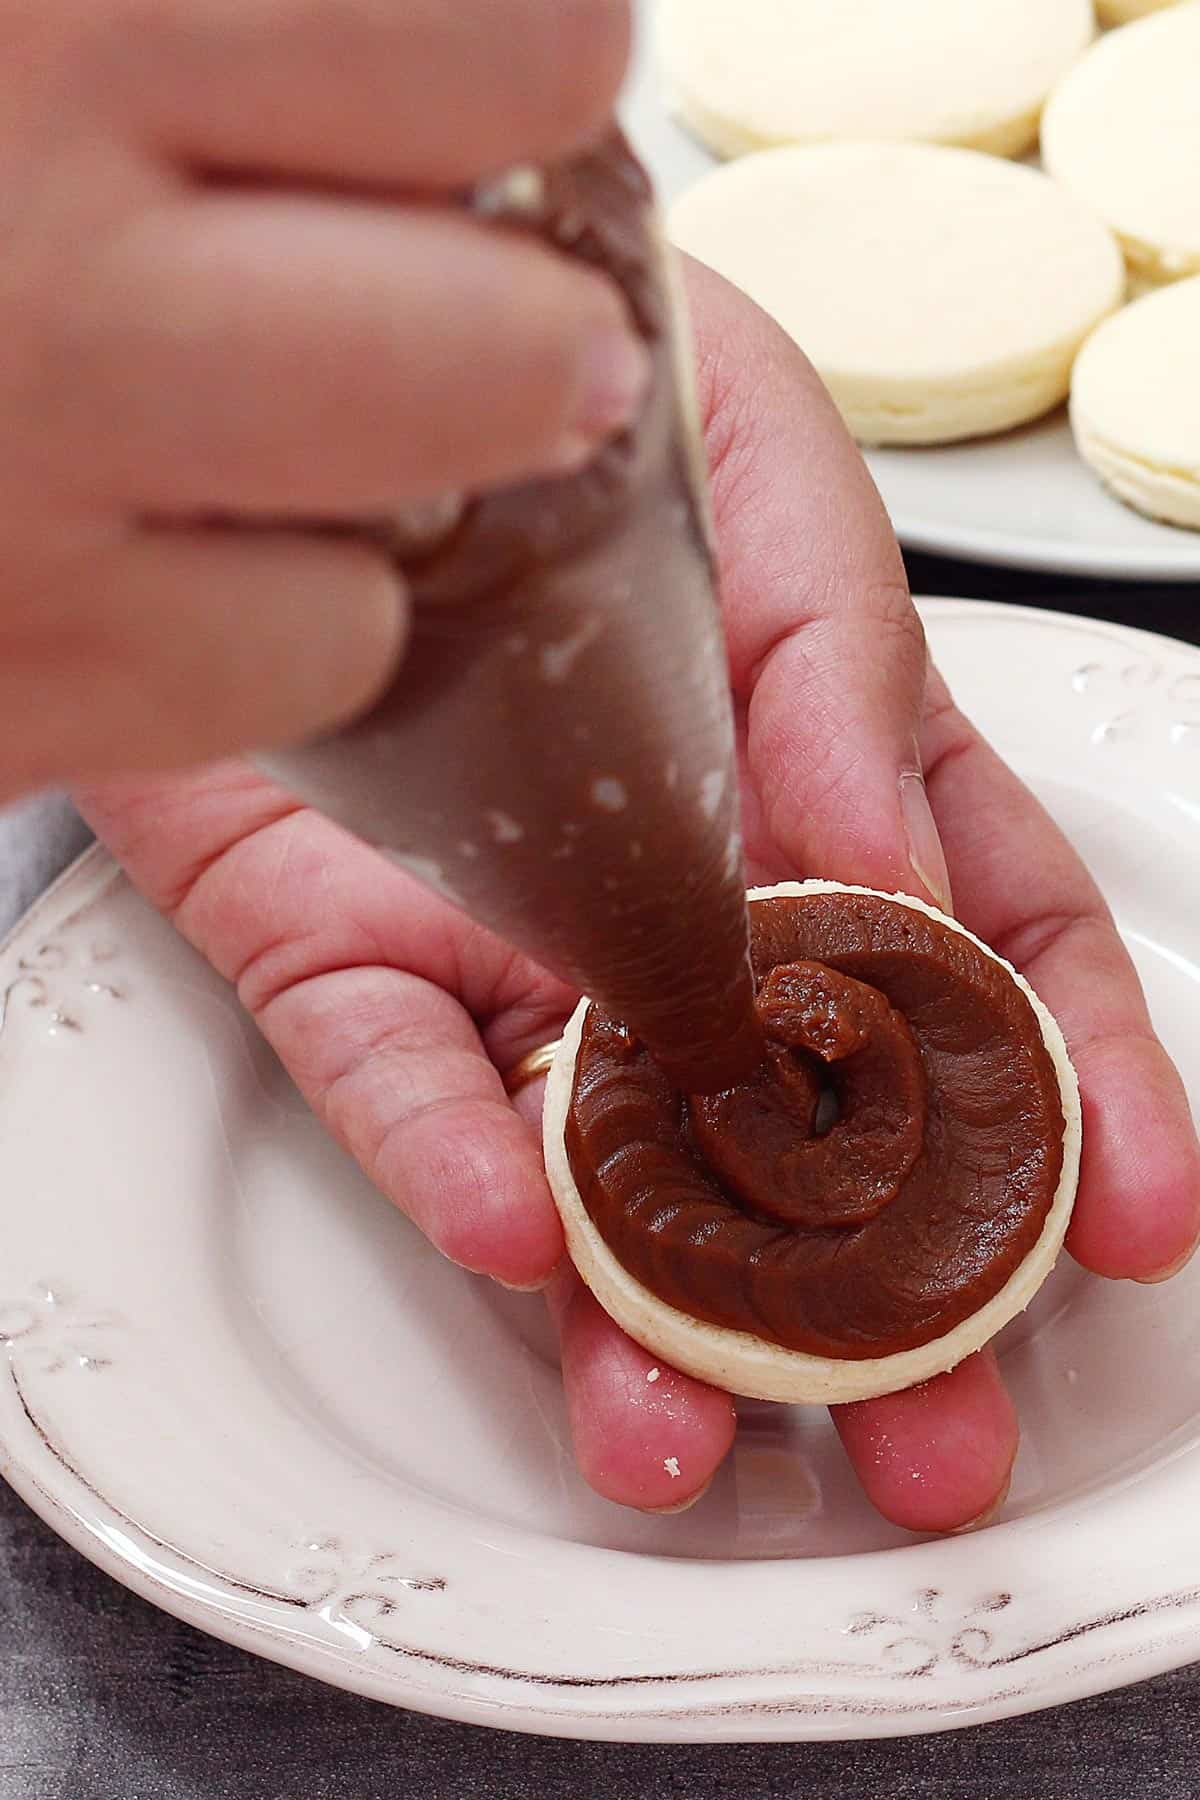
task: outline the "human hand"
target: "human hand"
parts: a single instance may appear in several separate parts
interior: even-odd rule
[[[893,537],[862,463],[803,358],[744,298],[705,271],[690,271],[741,752],[749,874],[761,882],[810,873],[948,900],[948,862],[959,916],[1024,971],[1062,1022],[1080,1078],[1085,1116],[1084,1160],[1069,1247],[1084,1265],[1105,1276],[1157,1280],[1193,1249],[1200,1227],[1200,1156],[1180,1079],[1152,1034],[1137,979],[1097,890],[1054,824],[957,711],[927,660]],[[541,1095],[528,1088],[510,1105],[500,1074],[558,1033],[576,997],[364,847],[239,764],[196,776],[93,786],[79,796],[85,812],[139,885],[231,981],[321,1118],[379,1185],[453,1259],[516,1286],[543,1284],[562,1256],[561,1230],[540,1167],[536,1130]],[[577,1458],[588,1481],[614,1501],[667,1510],[700,1494],[729,1447],[735,1422],[728,1397],[668,1370],[648,1386],[653,1359],[619,1332],[567,1268],[550,1282]],[[915,1530],[949,1530],[984,1515],[1004,1490],[1017,1445],[1017,1421],[990,1351],[916,1390],[836,1410],[836,1425],[867,1494],[885,1516]]]
[[[553,159],[606,126],[628,53],[627,0],[175,0],[11,0],[0,8],[0,371],[0,797],[79,773],[169,766],[309,734],[359,710],[383,682],[404,638],[404,591],[382,552],[311,526],[393,513],[398,503],[579,463],[633,411],[646,368],[615,286],[518,234],[491,229],[448,204],[455,193],[521,159]]]

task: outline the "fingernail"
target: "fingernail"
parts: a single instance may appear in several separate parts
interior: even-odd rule
[[[659,1507],[647,1507],[639,1509],[648,1516],[663,1517],[675,1516],[689,1511],[703,1499],[711,1487],[714,1477],[710,1477],[701,1488],[688,1498],[670,1505]]]
[[[917,772],[906,772],[900,777],[900,803],[911,868],[935,905],[948,915],[954,911],[947,864],[922,777]]]
[[[593,457],[601,444],[631,422],[649,385],[652,365],[647,347],[626,331],[606,331],[591,339],[583,360],[577,409],[554,458],[554,466],[566,472],[582,466]]]
[[[495,1284],[510,1292],[521,1294],[536,1294],[544,1292],[549,1286],[554,1278],[555,1271],[551,1271],[548,1275],[531,1284],[518,1284],[506,1281],[494,1274],[491,1278]]]
[[[1012,1481],[1011,1469],[1000,1492],[991,1504],[975,1518],[956,1528],[946,1535],[961,1535],[982,1529],[994,1521],[1008,1500]]]
[[[1191,1261],[1196,1253],[1197,1245],[1193,1244],[1177,1259],[1163,1270],[1143,1277],[1134,1278],[1142,1285],[1156,1285],[1167,1282],[1182,1271]]]

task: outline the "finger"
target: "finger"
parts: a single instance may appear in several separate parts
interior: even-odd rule
[[[363,708],[384,683],[401,649],[406,617],[401,588],[383,556],[354,544],[281,533],[148,531],[54,564],[47,590],[26,595],[22,617],[10,620],[0,673],[0,768],[9,793],[90,771],[163,767],[197,760],[252,742],[280,744],[327,727]]]
[[[513,1110],[470,1017],[450,995],[413,975],[383,967],[357,967],[321,973],[289,985],[256,1009],[255,1019],[316,1114],[382,1192],[407,1214],[441,1252],[457,1264],[517,1288],[541,1288],[563,1255],[561,1226],[541,1168],[538,1137]]]
[[[656,1512],[682,1511],[701,1497],[733,1442],[737,1416],[729,1396],[677,1372],[626,1337],[593,1298],[568,1264],[555,1276],[547,1295],[559,1332],[566,1399],[574,1449],[581,1472],[596,1491],[619,1504]]]
[[[945,1533],[982,1520],[1005,1493],[1018,1447],[1018,1428],[1015,1410],[997,1370],[993,1353],[986,1351],[970,1357],[951,1372],[898,1394],[832,1409],[833,1420],[868,1499],[883,1516],[907,1530]]]
[[[565,1260],[549,1286],[547,1299],[559,1333],[568,1415],[577,1462],[587,1482],[607,1499],[644,1510],[669,1513],[685,1510],[702,1497],[733,1441],[737,1413],[728,1395],[679,1373],[627,1337],[594,1300],[569,1262]],[[516,1109],[535,1129],[540,1127],[545,1081],[535,1081],[523,1088],[513,1101]]]
[[[268,172],[349,182],[395,185],[457,185],[520,160],[552,158],[602,130],[612,111],[629,52],[630,22],[625,0],[418,0],[164,0],[155,6],[111,7],[115,30],[93,50],[103,93],[172,156],[209,169]]]
[[[386,513],[400,500],[577,465],[632,413],[649,371],[644,352],[629,334],[623,300],[613,284],[531,240],[449,213],[243,193],[176,200],[145,212],[115,238],[89,249],[88,264],[45,322],[42,374],[29,392],[64,478],[98,498],[174,515],[212,510],[334,516]]]
[[[700,344],[700,370],[734,690],[744,713],[745,752],[756,800],[747,817],[749,855],[764,875],[809,874],[924,894],[945,907],[950,903],[945,867],[922,787],[917,742],[925,674],[923,631],[910,601],[898,547],[875,488],[829,397],[796,346],[762,313],[713,273],[691,264],[691,294]]]
[[[331,969],[381,965],[405,971],[453,995],[475,1022],[498,1069],[510,1069],[530,1047],[554,1039],[578,997],[371,848],[340,829],[244,762],[236,760],[173,776],[117,778],[75,786],[75,803],[138,888],[236,988],[243,1005],[254,1014],[285,988]]]
[[[1025,974],[1062,1026],[1080,1081],[1084,1125],[1080,1183],[1067,1247],[1086,1267],[1106,1276],[1152,1280],[1164,1277],[1192,1253],[1200,1236],[1200,1153],[1186,1092],[1176,1069],[1155,1037],[1137,974],[1100,893],[1075,852],[1034,798],[956,709],[940,679],[931,690],[933,704],[925,734],[927,780],[954,874],[963,921]]]
[[[478,1029],[537,996],[535,980],[510,952],[368,848],[241,763],[233,763],[178,777],[117,780],[77,789],[77,804],[137,885],[232,984],[317,1114],[378,1185],[452,1260],[521,1288],[542,1285],[562,1255],[561,1228],[541,1167],[538,1133],[514,1113]]]

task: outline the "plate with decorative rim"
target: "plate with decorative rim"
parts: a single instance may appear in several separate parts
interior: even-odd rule
[[[1188,582],[1200,580],[1200,533],[1147,519],[1112,497],[1077,455],[1065,408],[1025,428],[975,442],[924,449],[874,449],[865,455],[900,540],[907,548],[969,560],[1088,577]],[[631,135],[653,173],[663,201],[670,202],[718,162],[670,113],[654,51],[654,0],[640,0],[641,39],[623,115]]]
[[[822,1413],[745,1403],[734,1450],[702,1504],[676,1519],[643,1517],[598,1500],[574,1472],[552,1348],[539,1304],[444,1265],[321,1132],[223,984],[95,850],[68,872],[0,947],[0,1472],[54,1528],[119,1581],[206,1631],[349,1690],[459,1719],[559,1735],[675,1741],[877,1736],[941,1729],[1033,1709],[1138,1679],[1200,1655],[1200,1266],[1163,1288],[1098,1282],[1065,1265],[1000,1341],[1004,1368],[1021,1410],[1024,1438],[1002,1519],[974,1536],[914,1539],[869,1512]],[[1056,815],[1103,883],[1145,981],[1156,1021],[1195,1096],[1200,1089],[1200,653],[1173,641],[1099,623],[983,603],[932,601],[922,607],[935,653],[965,704]]]

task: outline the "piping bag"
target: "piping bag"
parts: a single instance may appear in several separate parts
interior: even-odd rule
[[[403,663],[371,712],[325,739],[260,759],[295,792],[382,850],[461,909],[617,1015],[683,1091],[712,1091],[745,1078],[762,1056],[749,959],[732,710],[717,595],[700,427],[693,397],[689,338],[647,176],[615,127],[600,146],[553,167],[514,171],[472,199],[501,228],[535,233],[560,253],[588,261],[617,283],[653,360],[653,376],[638,419],[578,473],[409,508],[371,531],[386,544],[413,599],[413,628]]]

